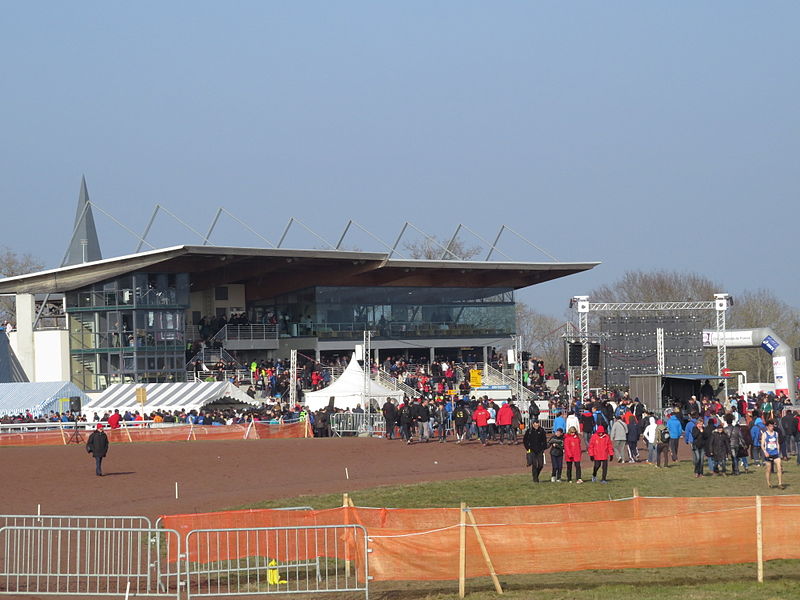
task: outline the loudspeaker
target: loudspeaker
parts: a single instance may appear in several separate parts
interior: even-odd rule
[[[590,343],[588,351],[588,363],[590,367],[600,367],[600,343]]]
[[[70,412],[75,413],[81,413],[81,397],[77,396],[69,397],[69,408]]]
[[[798,348],[793,348],[793,357],[795,361],[800,361],[800,347]]]
[[[574,367],[581,366],[581,359],[582,345],[579,343],[568,343],[568,367]]]

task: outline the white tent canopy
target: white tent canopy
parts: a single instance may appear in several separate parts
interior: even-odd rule
[[[364,408],[364,371],[354,356],[340,377],[327,387],[317,391],[306,392],[304,398],[306,406],[309,410],[314,411],[328,405],[330,397],[334,397],[334,407],[341,409],[351,409],[360,404]],[[402,391],[391,390],[370,378],[368,380],[367,398],[384,401],[388,398],[402,399],[403,395]]]
[[[132,383],[128,384],[114,384],[84,407],[85,415],[96,411],[101,417],[104,412],[114,410],[150,413],[157,411],[192,410],[199,410],[208,404],[224,397],[229,397],[239,402],[255,405],[260,404],[230,382],[159,383],[147,384]],[[146,402],[143,407],[137,400],[136,390],[143,387],[146,391]]]
[[[0,416],[22,414],[29,410],[36,416],[48,414],[50,411],[61,412],[69,411],[69,397],[79,397],[83,405],[89,402],[89,397],[82,391],[70,382],[36,382],[0,383]]]

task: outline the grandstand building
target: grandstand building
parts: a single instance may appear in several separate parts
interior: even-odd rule
[[[519,289],[594,268],[597,262],[519,262],[393,259],[386,253],[322,250],[299,250],[182,245],[111,258],[101,258],[0,280],[0,293],[16,295],[16,330],[9,335],[14,355],[29,381],[70,381],[85,391],[101,390],[114,383],[137,382],[151,383],[187,381],[196,361],[208,362],[220,357],[244,365],[253,360],[287,357],[292,348],[314,359],[351,352],[366,328],[374,332],[371,346],[376,356],[441,356],[482,361],[493,346],[504,345],[515,331],[515,292]],[[93,224],[82,233],[83,247],[71,248],[70,256],[100,256]],[[79,206],[78,221],[91,215],[91,208]],[[214,327],[221,317],[237,323]]]

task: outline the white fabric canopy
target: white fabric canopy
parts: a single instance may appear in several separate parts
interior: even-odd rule
[[[330,397],[334,397],[334,407],[345,410],[354,408],[359,404],[364,408],[364,371],[353,355],[349,364],[340,377],[327,387],[317,391],[306,392],[304,398],[306,406],[309,410],[315,411],[328,405]],[[367,397],[383,401],[387,398],[403,399],[403,391],[392,390],[369,378]]]
[[[157,383],[143,385],[138,383],[122,384],[114,384],[83,408],[83,413],[97,412],[101,417],[104,412],[118,409],[122,412],[127,411],[138,411],[148,413],[156,411],[199,410],[206,405],[226,396],[241,402],[256,405],[261,404],[229,381],[217,382]],[[147,399],[144,407],[137,401],[136,390],[144,386],[147,393]]]
[[[89,397],[82,391],[70,382],[21,382],[19,383],[0,383],[0,416],[22,414],[29,410],[37,416],[46,414],[50,411],[65,412],[69,410],[69,397],[80,397],[83,406],[89,402]],[[4,335],[1,331],[0,335]]]

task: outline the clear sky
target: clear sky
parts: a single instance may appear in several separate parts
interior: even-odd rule
[[[235,213],[274,242],[293,215],[334,243],[351,217],[391,244],[405,220],[445,238],[460,221],[490,240],[504,222],[562,260],[604,262],[592,272],[532,288],[521,297],[546,313],[562,316],[569,297],[615,279],[628,269],[689,269],[721,281],[729,292],[768,287],[796,307],[800,281],[794,269],[800,176],[800,35],[800,2],[522,2],[504,1],[302,2],[2,2],[0,191],[4,227],[0,243],[57,267],[66,248],[82,174],[86,174],[91,200],[141,233],[157,202],[205,233],[219,205]],[[133,252],[138,241],[95,210],[104,256]],[[148,237],[155,247],[200,242],[198,237],[162,215]],[[211,241],[216,244],[264,245],[232,220],[223,216]],[[500,245],[515,260],[548,260],[510,235]],[[299,227],[285,241],[286,247],[322,247]],[[352,235],[345,244],[365,250],[383,249],[364,235]]]

